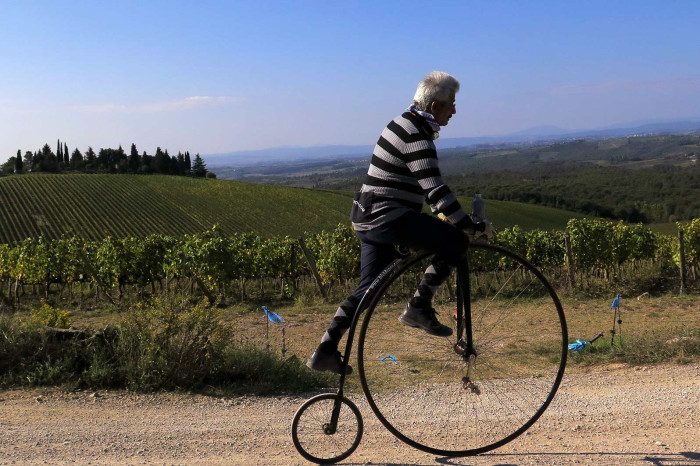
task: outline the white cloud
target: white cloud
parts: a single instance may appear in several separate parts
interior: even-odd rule
[[[225,96],[193,96],[180,99],[165,101],[136,104],[96,104],[71,106],[72,109],[88,113],[161,113],[183,111],[197,108],[224,105],[240,102],[240,98]]]

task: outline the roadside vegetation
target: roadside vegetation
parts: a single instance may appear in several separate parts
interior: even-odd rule
[[[252,342],[247,328],[235,326],[235,321],[225,319],[226,314],[220,307],[210,305],[206,298],[194,301],[181,293],[134,304],[114,315],[108,324],[98,329],[87,326],[80,328],[72,327],[71,313],[54,307],[42,301],[39,308],[24,312],[0,316],[0,387],[60,385],[70,389],[81,388],[125,388],[137,391],[172,390],[237,393],[307,392],[332,383],[329,375],[308,370],[298,356]],[[91,313],[77,312],[76,318],[87,317]]]

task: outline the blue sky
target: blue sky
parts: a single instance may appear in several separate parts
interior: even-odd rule
[[[384,125],[409,105],[418,81],[431,70],[448,71],[461,81],[457,112],[441,137],[500,135],[546,124],[574,130],[598,128],[620,123],[649,120],[700,119],[700,1],[466,1],[280,1],[200,2],[168,1],[109,2],[79,1],[14,2],[0,1],[0,162],[20,150],[35,150],[60,138],[72,148],[131,146],[153,153],[157,147],[202,154],[274,147],[337,144],[373,144]]]

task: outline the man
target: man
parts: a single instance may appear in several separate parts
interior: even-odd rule
[[[441,177],[434,140],[439,136],[440,127],[447,125],[451,117],[456,113],[455,99],[460,83],[448,73],[433,71],[419,83],[412,105],[401,115],[392,120],[383,131],[375,147],[367,176],[359,192],[355,194],[351,215],[354,229],[361,242],[361,280],[357,289],[340,305],[320,344],[306,364],[312,369],[340,373],[341,357],[337,348],[341,338],[350,325],[358,304],[366,290],[383,269],[397,257],[395,244],[414,249],[435,251],[436,256],[426,272],[415,295],[399,318],[403,324],[421,329],[429,334],[446,337],[452,334],[452,329],[439,322],[431,305],[433,295],[466,253],[468,238],[462,231],[484,231],[485,223],[474,224]],[[428,202],[434,214],[439,214],[446,222],[421,212],[424,200]],[[353,370],[347,365],[347,374]]]

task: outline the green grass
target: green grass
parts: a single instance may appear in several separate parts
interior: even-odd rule
[[[305,232],[317,232],[333,228],[339,223],[348,223],[352,192],[317,190],[257,184],[236,181],[164,176],[61,174],[27,174],[0,178],[0,244],[42,235],[55,239],[64,233],[75,233],[87,239],[97,240],[109,235],[120,237],[131,236],[144,236],[155,233],[179,235],[204,231],[218,223],[225,234],[252,232],[265,236],[285,235],[298,236]],[[527,204],[487,200],[487,214],[498,229],[518,225],[524,229],[562,229],[570,218],[582,215],[556,209]],[[465,210],[470,208],[471,199],[461,198]]]

